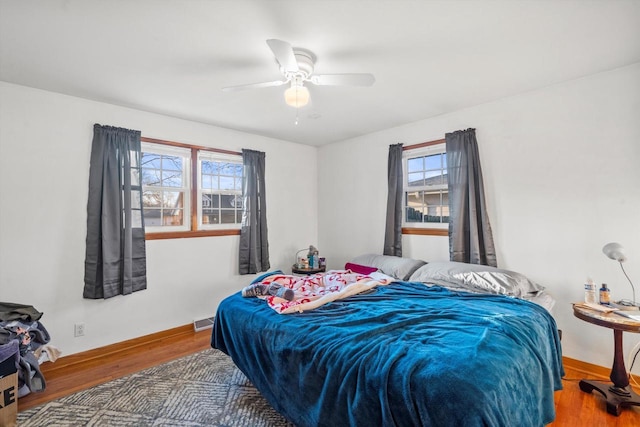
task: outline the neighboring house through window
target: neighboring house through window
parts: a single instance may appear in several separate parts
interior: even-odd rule
[[[447,228],[449,220],[449,206],[448,193],[446,148],[444,142],[415,149],[407,149],[403,154],[404,195],[403,202],[403,227],[430,228]]]

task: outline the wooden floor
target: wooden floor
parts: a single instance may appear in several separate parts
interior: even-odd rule
[[[33,393],[22,398],[18,402],[21,411],[104,382],[136,372],[168,361],[209,348],[210,330],[195,333],[187,327],[178,328],[151,342],[141,341],[138,346],[129,342],[125,344],[126,349],[111,356],[100,355],[100,360],[91,358],[63,364],[56,369],[55,364],[47,362],[42,365],[43,373],[47,382],[46,390],[41,393]],[[586,377],[598,380],[598,375],[589,375],[565,367],[566,375],[563,383],[564,389],[555,393],[555,400],[557,415],[556,420],[548,426],[557,427],[640,427],[640,407],[624,408],[621,415],[617,417],[607,413],[604,400],[598,392],[588,394],[581,391],[578,385],[579,380]],[[69,355],[68,360],[74,357]]]

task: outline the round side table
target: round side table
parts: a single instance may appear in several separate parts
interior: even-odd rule
[[[608,313],[601,312],[578,305],[573,305],[574,316],[584,321],[612,329],[614,334],[614,360],[610,375],[611,383],[588,380],[582,380],[578,383],[583,392],[591,393],[594,389],[601,393],[606,399],[607,413],[619,416],[621,407],[634,405],[640,407],[640,396],[631,388],[624,363],[622,336],[623,331],[640,333],[640,323],[612,312]]]
[[[292,273],[295,274],[302,274],[309,275],[327,271],[326,270],[326,267],[312,268],[299,268],[295,265],[293,265],[292,268]]]

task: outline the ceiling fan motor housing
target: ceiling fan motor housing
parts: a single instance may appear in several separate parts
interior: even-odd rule
[[[292,80],[296,77],[300,77],[304,80],[307,80],[314,70],[314,65],[315,59],[312,53],[298,49],[294,49],[294,55],[296,59],[298,66],[298,71],[291,73],[284,73],[287,78],[291,78]]]

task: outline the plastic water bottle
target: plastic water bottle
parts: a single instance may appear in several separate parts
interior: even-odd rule
[[[596,286],[591,278],[588,278],[586,284],[584,285],[585,291],[585,295],[584,299],[586,303],[590,303],[597,304],[598,300],[596,296]]]

